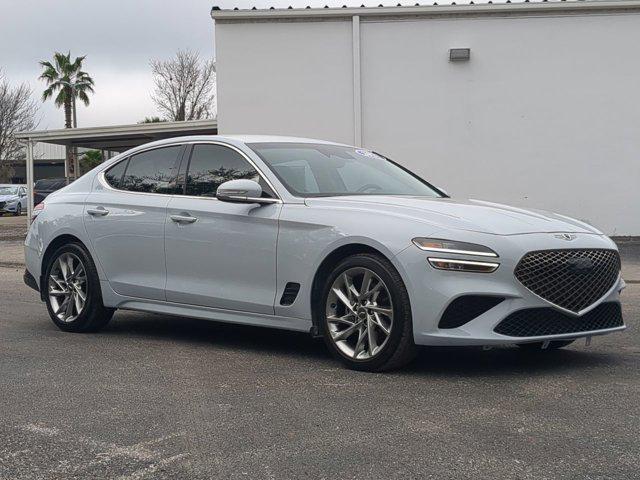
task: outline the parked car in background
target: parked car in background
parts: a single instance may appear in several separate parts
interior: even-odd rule
[[[27,193],[26,186],[22,185],[6,184],[0,184],[0,213],[11,213],[16,216],[20,215],[27,210]]]
[[[35,182],[34,189],[34,205],[41,203],[49,194],[62,188],[70,183],[67,178],[50,178],[48,179],[42,179]]]
[[[170,139],[148,144],[121,154],[52,195],[34,209],[35,218],[25,239],[26,284],[39,291],[53,322],[63,331],[94,331],[107,324],[116,309],[121,308],[311,332],[325,339],[328,349],[350,368],[371,371],[388,370],[405,364],[416,354],[416,345],[485,346],[508,344],[545,351],[563,347],[577,339],[624,330],[619,294],[624,287],[616,244],[594,226],[551,212],[532,211],[479,200],[454,199],[400,165],[370,150],[317,140],[256,136],[202,136]]]

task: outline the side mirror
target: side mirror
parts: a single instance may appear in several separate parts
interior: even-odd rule
[[[262,198],[262,188],[258,183],[252,180],[244,179],[238,179],[225,182],[219,186],[216,192],[216,198],[221,201],[236,203],[257,203],[261,204],[272,203],[277,203],[279,200],[268,198]]]

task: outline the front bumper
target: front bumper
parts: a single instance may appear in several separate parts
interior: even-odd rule
[[[13,204],[8,204],[0,205],[0,213],[15,213],[17,210],[19,203],[20,202]]]
[[[530,309],[553,309],[553,313],[568,314],[532,292],[515,278],[514,271],[519,260],[528,252],[537,250],[571,248],[616,249],[615,244],[605,236],[586,234],[579,235],[570,243],[545,233],[507,236],[499,236],[483,234],[469,234],[464,240],[485,245],[498,252],[500,267],[492,274],[436,270],[427,263],[428,253],[413,247],[406,248],[396,258],[405,270],[405,281],[411,300],[415,343],[421,345],[494,345],[577,338],[604,334],[626,329],[620,321],[615,327],[587,330],[578,328],[572,331],[545,335],[513,336],[496,333],[495,328],[504,320],[518,312]],[[467,295],[502,297],[503,301],[457,328],[440,328],[439,323],[444,312],[454,299]],[[609,292],[578,315],[572,315],[578,322],[603,303],[618,303],[624,283],[620,275]],[[455,255],[450,258],[478,260],[472,256]]]
[[[30,272],[26,269],[23,275],[23,277],[24,283],[31,288],[39,292],[40,292],[40,290],[36,281],[36,280]]]

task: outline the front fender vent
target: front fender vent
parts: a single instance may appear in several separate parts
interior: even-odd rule
[[[284,306],[288,306],[293,304],[298,294],[300,287],[299,283],[292,282],[288,282],[285,287],[284,291],[280,300],[280,305]]]

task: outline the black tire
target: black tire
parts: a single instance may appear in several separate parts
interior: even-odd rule
[[[20,203],[18,202],[17,206],[16,207],[16,211],[14,212],[14,216],[20,216],[22,212],[22,208]]]
[[[409,297],[405,286],[400,275],[392,264],[384,257],[374,254],[363,253],[350,256],[341,261],[331,272],[325,280],[318,314],[320,331],[330,352],[350,369],[373,372],[393,370],[403,366],[410,362],[416,355],[417,349],[413,338],[412,317]],[[368,359],[361,360],[348,356],[339,349],[332,339],[326,312],[326,307],[329,294],[334,281],[347,270],[359,267],[367,269],[375,273],[386,285],[392,301],[393,309],[393,321],[387,341],[376,354]]]
[[[517,344],[517,346],[526,351],[534,351],[557,350],[563,348],[573,343],[576,339],[571,339],[573,340],[551,341],[546,349],[542,350],[543,342],[538,342]]]
[[[104,307],[102,298],[99,279],[94,262],[85,247],[79,243],[71,243],[60,247],[50,256],[43,279],[43,291],[48,312],[52,320],[61,330],[69,332],[94,332],[99,330],[109,322],[113,315],[115,309]],[[50,298],[48,294],[49,290],[50,276],[52,269],[59,257],[67,253],[72,254],[82,262],[86,275],[87,288],[85,304],[80,313],[71,321],[62,321],[54,312]]]

